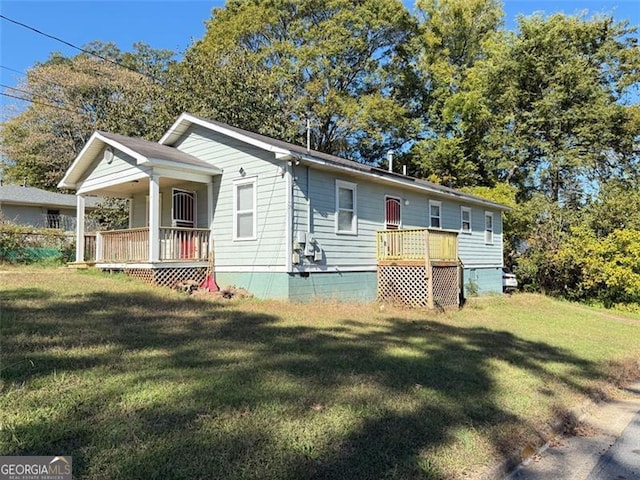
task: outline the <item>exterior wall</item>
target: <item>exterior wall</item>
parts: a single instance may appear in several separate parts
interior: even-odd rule
[[[49,207],[45,206],[15,205],[3,203],[0,209],[5,218],[19,225],[25,225],[42,228],[47,226],[45,216],[49,210],[56,210],[60,213],[61,219],[68,220],[72,219],[74,221],[68,222],[70,230],[75,227],[75,223],[76,213],[75,209],[64,208],[53,206]],[[64,221],[60,221],[60,229],[65,227]]]
[[[472,233],[459,233],[459,253],[462,263],[475,267],[502,267],[502,225],[500,211],[494,211],[494,240],[492,244],[485,244],[484,208],[389,186],[346,175],[337,175],[332,172],[296,167],[294,175],[294,240],[298,231],[311,233],[323,251],[323,259],[318,263],[304,258],[299,270],[314,270],[376,269],[376,232],[385,228],[385,195],[401,198],[401,228],[424,228],[429,226],[429,200],[441,201],[441,223],[443,230],[461,231],[461,206],[471,207]],[[337,234],[335,230],[336,212],[335,187],[337,179],[356,183],[358,226],[358,235]]]
[[[216,270],[215,278],[218,285],[222,288],[229,286],[234,286],[244,288],[258,298],[267,299],[280,299],[285,300],[289,299],[289,277],[287,273],[255,272],[220,272]],[[216,251],[216,268],[218,264],[218,254]]]
[[[287,183],[282,168],[287,166],[285,162],[276,160],[273,154],[200,127],[192,126],[175,146],[181,150],[222,169],[223,173],[214,177],[214,206],[213,237],[215,244],[217,272],[263,272],[272,271],[275,267],[284,272],[286,264],[287,239],[285,234],[287,222]],[[256,240],[233,240],[233,181],[256,178],[257,214]],[[244,174],[240,173],[242,167]]]
[[[499,268],[464,268],[463,278],[464,292],[466,298],[474,294],[478,294],[479,295],[491,293],[502,293],[502,270]]]
[[[116,179],[121,183],[138,178],[142,172],[150,174],[150,168],[146,167],[139,167],[134,158],[118,150],[115,150],[113,159],[111,163],[105,162],[100,155],[87,170],[87,174],[81,178],[80,183],[83,190],[93,189],[108,186],[110,182]]]
[[[377,272],[345,272],[343,273],[310,273],[308,277],[293,274],[289,276],[289,300],[304,302],[320,298],[329,300],[366,302],[375,301],[377,294]]]
[[[197,228],[209,228],[207,197],[207,184],[192,182],[188,182],[160,188],[161,207],[160,220],[160,225],[164,227],[168,227],[172,226],[172,197],[174,188],[196,193],[196,202]],[[131,224],[132,228],[144,227],[148,225],[147,201],[148,195],[144,194],[138,194],[131,197],[132,205],[131,213],[132,211]]]

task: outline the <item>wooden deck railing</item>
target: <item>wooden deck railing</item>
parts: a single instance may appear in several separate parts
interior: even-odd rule
[[[429,260],[450,261],[457,261],[458,255],[458,237],[456,232],[452,232],[424,229],[406,229],[402,230],[387,230],[377,232],[377,261],[414,261],[425,260],[428,256]]]
[[[84,262],[94,262],[96,259],[96,233],[86,233],[84,236]]]
[[[167,261],[187,260],[202,261],[207,260],[209,249],[209,230],[207,229],[168,227],[160,227],[160,260]]]
[[[104,231],[98,233],[98,255],[97,260],[104,262],[143,262],[148,260],[149,256],[149,229],[146,227],[122,230]]]
[[[118,263],[147,262],[149,258],[149,229],[146,227],[122,230],[104,231],[98,233],[96,260],[100,262],[113,262]],[[202,261],[207,260],[209,251],[209,229],[169,227],[160,227],[159,246],[159,261]]]

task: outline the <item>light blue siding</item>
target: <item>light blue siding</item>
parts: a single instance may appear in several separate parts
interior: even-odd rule
[[[106,186],[115,180],[125,181],[129,178],[133,179],[139,177],[143,172],[149,174],[151,170],[147,167],[142,167],[138,166],[136,160],[132,157],[119,150],[115,150],[113,160],[109,163],[105,162],[100,155],[86,171],[87,173],[82,177],[78,183],[85,189],[90,188],[98,188]]]
[[[214,177],[214,206],[213,235],[216,252],[216,265],[222,268],[243,267],[260,268],[285,265],[287,212],[286,199],[286,177],[283,173],[284,162],[275,160],[274,154],[248,145],[198,126],[192,126],[175,146],[181,150],[222,169],[223,173]],[[233,241],[233,189],[234,181],[252,177],[256,177],[257,211],[257,240]]]
[[[263,272],[220,272],[216,274],[216,281],[221,288],[232,286],[243,288],[258,298],[267,299],[289,299],[289,276],[285,273]]]
[[[342,273],[310,273],[308,277],[302,277],[298,275],[290,275],[289,299],[303,302],[320,298],[339,301],[350,301],[367,302],[376,300],[377,290],[377,272],[344,272]]]
[[[463,274],[463,281],[465,298],[473,294],[477,294],[479,295],[491,293],[502,293],[502,272],[501,268],[465,268]]]
[[[494,242],[490,245],[485,244],[484,219],[484,208],[386,185],[363,180],[349,175],[340,175],[311,168],[308,177],[303,168],[297,168],[302,172],[295,175],[294,200],[294,239],[297,231],[307,231],[308,207],[307,196],[311,197],[311,232],[323,251],[323,259],[319,263],[303,259],[303,266],[317,265],[321,267],[354,268],[376,268],[376,232],[385,228],[385,195],[401,198],[401,228],[425,228],[430,226],[429,209],[429,200],[441,201],[441,223],[443,229],[459,232],[461,228],[461,206],[471,207],[472,233],[459,235],[459,257],[466,266],[502,266],[502,225],[500,211],[494,211]],[[336,207],[335,192],[336,179],[357,184],[357,201],[358,235],[337,234],[335,230]]]

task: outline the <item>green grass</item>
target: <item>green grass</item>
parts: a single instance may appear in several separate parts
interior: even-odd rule
[[[59,269],[7,268],[0,272],[0,453],[12,455],[72,455],[75,477],[95,479],[174,478],[268,479],[293,478],[343,479],[352,478],[473,478],[517,447],[535,441],[555,417],[588,398],[612,392],[608,380],[624,366],[635,365],[640,357],[640,319],[532,295],[476,299],[459,312],[440,314],[364,305],[319,302],[303,305],[251,300],[219,303],[146,286],[123,277]]]

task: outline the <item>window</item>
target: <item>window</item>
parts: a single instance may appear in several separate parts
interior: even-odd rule
[[[61,228],[61,216],[59,210],[52,210],[47,210],[46,223],[46,228],[59,229]]]
[[[461,231],[464,233],[469,233],[472,231],[471,224],[471,208],[462,206],[461,209]]]
[[[485,212],[485,243],[490,244],[494,243],[493,242],[493,213],[489,212]]]
[[[429,205],[430,227],[433,228],[441,228],[441,202],[437,201],[429,201]]]
[[[234,185],[234,214],[233,221],[234,225],[233,236],[234,240],[256,240],[256,177],[235,182]]]
[[[356,184],[337,180],[336,183],[336,233],[351,234],[357,234],[357,215],[356,208],[357,204],[356,191]]]
[[[386,196],[385,199],[385,229],[390,230],[396,230],[400,228],[401,222],[401,199],[396,197]]]

